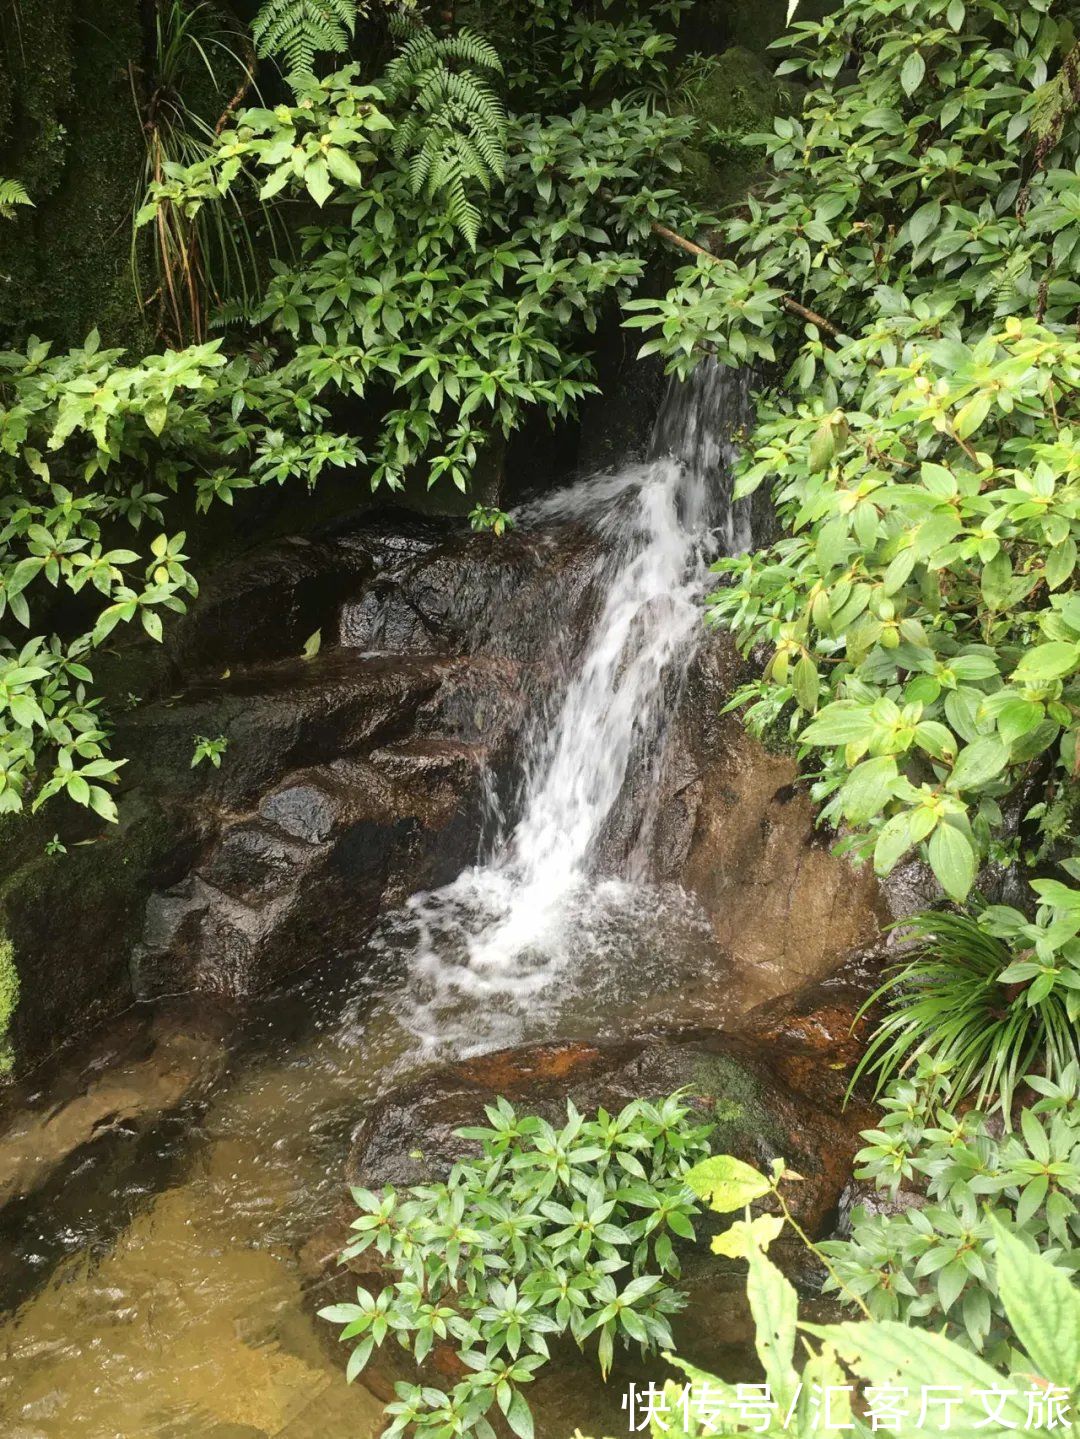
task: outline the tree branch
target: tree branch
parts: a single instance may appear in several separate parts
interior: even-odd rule
[[[831,322],[816,312],[802,305],[790,296],[782,295],[779,302],[783,308],[813,324],[835,340],[850,344],[851,338]],[[713,262],[719,262],[719,257],[667,227],[654,221],[651,228],[655,234],[689,253]]]

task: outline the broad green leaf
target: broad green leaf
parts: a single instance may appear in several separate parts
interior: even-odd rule
[[[1014,679],[1021,683],[1039,683],[1059,678],[1074,671],[1080,661],[1080,645],[1063,641],[1053,641],[1034,648],[1023,655],[1014,673]]]
[[[996,1219],[991,1217],[996,1245],[997,1275],[1000,1294],[1017,1339],[1043,1377],[1065,1388],[1072,1388],[1080,1377],[1080,1291],[1074,1282],[1042,1255],[1030,1249]]]
[[[941,821],[932,833],[928,847],[928,857],[933,872],[950,898],[958,902],[965,900],[974,881],[977,866],[976,855],[969,840],[962,831],[947,821]]]
[[[812,659],[807,654],[803,654],[795,666],[792,677],[792,681],[796,699],[803,710],[812,713],[817,709],[819,682],[818,671]]]
[[[875,723],[869,711],[869,706],[845,701],[839,701],[826,706],[811,723],[802,730],[799,737],[802,742],[817,744],[845,744],[853,740],[867,739],[874,733]]]
[[[993,735],[975,741],[961,750],[947,780],[947,788],[952,791],[977,788],[991,781],[1004,770],[1008,762],[1008,751],[999,736]]]
[[[859,764],[851,771],[840,792],[840,802],[845,817],[855,824],[862,824],[881,812],[888,803],[898,776],[897,762],[891,755],[867,760]]]
[[[798,1303],[795,1289],[777,1267],[752,1243],[748,1255],[747,1297],[755,1324],[755,1348],[771,1390],[773,1400],[779,1404],[781,1413],[786,1413],[797,1393],[798,1377],[793,1366],[798,1313]]]
[[[748,1204],[770,1192],[771,1182],[750,1165],[731,1155],[716,1155],[702,1161],[688,1171],[684,1179],[694,1194],[708,1202],[713,1210],[724,1213],[744,1208]]]
[[[906,94],[911,95],[919,86],[924,78],[926,67],[924,58],[919,51],[913,50],[908,56],[901,70],[901,84]]]
[[[943,1336],[895,1321],[886,1320],[825,1325],[805,1324],[800,1327],[833,1345],[842,1360],[854,1373],[876,1387],[910,1386],[913,1382],[960,1400],[956,1404],[928,1406],[924,1424],[917,1426],[918,1410],[899,1432],[907,1439],[918,1433],[947,1433],[971,1439],[988,1436],[986,1409],[978,1397],[981,1390],[992,1393],[1003,1388],[1000,1374],[982,1359]],[[1004,1427],[1022,1430],[1027,1422],[1028,1407],[1019,1385],[1003,1399],[1000,1415]]]

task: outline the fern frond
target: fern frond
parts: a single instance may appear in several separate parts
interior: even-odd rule
[[[473,248],[479,232],[481,213],[469,194],[470,184],[490,193],[493,181],[505,177],[507,116],[504,103],[491,82],[491,76],[503,73],[497,50],[485,38],[467,29],[442,37],[416,22],[393,29],[407,38],[379,84],[388,100],[408,107],[396,126],[389,145],[396,162],[407,165],[412,192],[443,200],[447,217]]]
[[[0,218],[7,220],[13,218],[18,206],[32,206],[32,202],[22,183],[16,180],[0,178]]]
[[[289,76],[311,75],[317,53],[345,53],[355,32],[358,6],[357,0],[265,0],[252,22],[251,30],[257,53],[260,57],[278,59]]]

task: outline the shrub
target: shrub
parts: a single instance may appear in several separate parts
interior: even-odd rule
[[[767,1234],[746,1208],[738,1246],[748,1262],[747,1296],[755,1328],[755,1348],[766,1383],[735,1385],[670,1356],[689,1384],[667,1383],[648,1409],[651,1439],[701,1439],[717,1433],[766,1435],[770,1439],[838,1439],[846,1432],[868,1433],[883,1429],[900,1439],[933,1433],[966,1434],[1051,1430],[1076,1435],[1075,1406],[1080,1390],[1080,1290],[1053,1263],[995,1218],[988,1220],[988,1234],[996,1250],[998,1291],[1011,1342],[1008,1360],[999,1369],[943,1335],[886,1318],[823,1325],[799,1321],[797,1292],[765,1253],[771,1238],[790,1220],[781,1187],[792,1177],[780,1164],[770,1180],[728,1156],[716,1156],[687,1178],[713,1193],[713,1208],[728,1214],[767,1194],[778,1200],[784,1215]]]
[[[874,1317],[917,1323],[945,1333],[967,1348],[1002,1359],[1010,1340],[998,1277],[996,1226],[1004,1226],[1072,1276],[1080,1270],[1080,1064],[1070,1064],[1056,1084],[1040,1075],[1026,1078],[1040,1098],[1021,1113],[1018,1130],[1004,1133],[977,1109],[957,1116],[948,1105],[952,1078],[924,1060],[915,1079],[898,1082],[886,1098],[880,1128],[863,1133],[868,1142],[857,1157],[857,1177],[872,1180],[880,1194],[895,1195],[901,1185],[915,1186],[926,1200],[893,1215],[855,1210],[850,1239],[821,1245],[834,1269],[826,1288],[862,1298]]]
[[[520,1117],[503,1098],[486,1110],[491,1127],[457,1131],[481,1146],[481,1158],[456,1162],[446,1182],[413,1187],[405,1192],[352,1190],[361,1214],[351,1225],[357,1234],[341,1255],[347,1261],[372,1248],[392,1276],[374,1295],[360,1286],[356,1303],[330,1305],[321,1315],[342,1327],[341,1340],[356,1341],[345,1372],[350,1381],[362,1372],[374,1349],[391,1336],[420,1363],[440,1339],[452,1341],[470,1374],[448,1393],[421,1384],[397,1383],[387,1436],[406,1431],[494,1436],[486,1414],[496,1404],[517,1436],[532,1439],[532,1416],[521,1389],[549,1358],[549,1338],[568,1334],[581,1348],[595,1337],[601,1372],[608,1374],[616,1341],[650,1351],[673,1344],[668,1318],[683,1302],[670,1282],[681,1274],[673,1239],[693,1239],[696,1204],[684,1180],[688,1169],[707,1152],[706,1130],[675,1095],[656,1105],[636,1100],[614,1117],[602,1109],[588,1121],[570,1104],[561,1130],[536,1117]]]
[[[1080,129],[1072,82],[1080,62],[1069,7],[1054,0],[852,0],[819,21],[796,24],[780,72],[803,74],[812,85],[801,118],[781,117],[760,137],[773,171],[761,193],[720,229],[718,260],[701,253],[666,297],[631,302],[654,350],[683,374],[708,350],[732,364],[776,357],[787,370],[784,390],[763,396],[736,488],[741,495],[769,483],[788,534],[766,552],[725,560],[711,612],[747,650],[767,646],[768,668],[737,697],[755,725],[786,724],[820,772],[815,792],[829,821],[848,830],[841,847],[886,874],[913,849],[928,861],[949,897],[963,901],[1003,828],[1001,800],[1025,780],[1037,789],[1030,817],[1045,825],[1053,801],[1074,784],[1080,695],[1080,600],[1075,591],[1078,535],[1080,344],[1076,336]]]

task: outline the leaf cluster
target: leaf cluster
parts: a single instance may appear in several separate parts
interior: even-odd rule
[[[802,116],[777,118],[772,133],[752,137],[766,152],[773,176],[720,231],[720,258],[687,266],[666,298],[630,302],[632,324],[651,333],[643,351],[661,352],[679,374],[711,352],[727,363],[779,362],[786,370],[784,391],[763,395],[737,483],[739,495],[769,483],[787,535],[767,552],[724,560],[711,612],[747,650],[766,645],[771,658],[763,677],[736,697],[759,727],[785,722],[820,771],[815,792],[827,820],[849,831],[842,847],[884,875],[913,850],[929,862],[947,895],[960,902],[1004,830],[1002,801],[1034,774],[1042,787],[1029,817],[1041,822],[1076,771],[1076,716],[1080,711],[1080,611],[1076,607],[1080,362],[1074,323],[1080,299],[1080,125],[1072,110],[1047,130],[1043,112],[1074,41],[1065,8],[1051,0],[905,0],[888,6],[856,0],[819,22],[796,23],[781,73],[801,75],[812,84]]]
[[[1056,1082],[1036,1074],[1026,1079],[1038,1098],[1021,1112],[1019,1128],[1005,1132],[979,1109],[956,1115],[949,1106],[950,1076],[946,1068],[924,1059],[912,1078],[897,1082],[888,1093],[880,1126],[863,1134],[866,1144],[857,1157],[857,1178],[871,1181],[882,1196],[895,1196],[901,1187],[915,1197],[898,1212],[856,1208],[849,1238],[822,1244],[833,1271],[825,1287],[863,1300],[874,1317],[935,1328],[970,1350],[1004,1362],[1013,1341],[999,1277],[999,1232],[1004,1227],[1074,1280],[1080,1268],[1080,1067],[1072,1062]]]
[[[387,1437],[410,1431],[437,1439],[465,1433],[493,1439],[490,1411],[500,1412],[519,1439],[533,1439],[532,1415],[522,1389],[548,1359],[551,1339],[566,1334],[581,1348],[595,1341],[602,1373],[609,1371],[617,1342],[649,1352],[672,1344],[669,1318],[684,1302],[672,1283],[681,1273],[674,1240],[694,1238],[695,1199],[685,1183],[686,1172],[708,1152],[707,1133],[676,1095],[656,1104],[635,1100],[615,1116],[602,1109],[587,1120],[568,1102],[566,1124],[558,1129],[536,1116],[520,1116],[504,1098],[486,1109],[490,1127],[465,1128],[458,1134],[480,1145],[480,1158],[457,1161],[445,1183],[416,1186],[405,1192],[352,1190],[359,1211],[343,1260],[374,1249],[381,1267],[393,1275],[375,1294],[360,1286],[355,1304],[336,1304],[321,1311],[323,1317],[343,1326],[340,1338],[354,1345],[346,1372],[350,1381],[361,1373],[375,1350],[391,1337],[421,1363],[439,1341],[453,1343],[468,1375],[449,1391],[400,1381],[387,1412]]]

